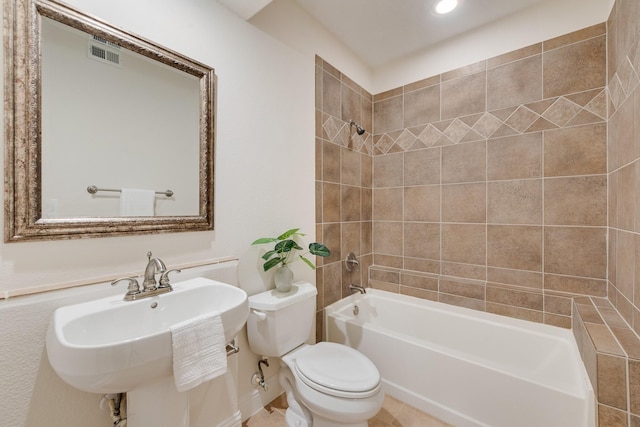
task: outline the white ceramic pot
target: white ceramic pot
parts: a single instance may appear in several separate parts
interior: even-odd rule
[[[274,279],[277,292],[288,292],[291,288],[293,281],[293,273],[287,265],[284,265],[277,268],[275,272]]]

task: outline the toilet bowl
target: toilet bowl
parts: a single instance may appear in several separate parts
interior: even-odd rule
[[[249,297],[250,314],[247,324],[249,345],[254,353],[264,356],[281,358],[280,382],[287,395],[288,407],[285,418],[287,427],[367,427],[367,421],[381,409],[384,397],[379,372],[373,363],[360,352],[341,344],[322,342],[312,345],[305,343],[311,332],[315,310],[316,287],[308,283],[297,283],[288,293],[269,291]]]
[[[332,426],[336,425],[345,426],[366,426],[368,419],[374,416],[380,410],[384,396],[382,392],[379,372],[373,363],[361,353],[349,347],[334,343],[323,342],[313,345],[304,345],[283,356],[282,361],[295,379],[295,396],[313,415],[313,427]]]

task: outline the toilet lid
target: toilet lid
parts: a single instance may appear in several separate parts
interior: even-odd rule
[[[302,380],[308,385],[316,390],[332,394],[332,390],[341,395],[345,392],[358,394],[376,391],[380,383],[380,375],[374,364],[363,354],[347,346],[329,342],[322,342],[303,348],[296,356],[295,363],[297,372],[302,375]]]

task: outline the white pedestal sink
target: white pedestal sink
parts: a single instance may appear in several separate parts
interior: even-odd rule
[[[202,277],[175,283],[171,292],[134,301],[123,301],[124,294],[60,308],[55,311],[47,333],[46,344],[49,360],[55,372],[68,384],[83,391],[103,394],[128,392],[128,427],[164,426],[177,427],[189,427],[187,392],[180,393],[176,390],[173,376],[171,326],[189,319],[211,312],[220,312],[226,342],[233,340],[245,324],[249,313],[247,296],[243,289]]]

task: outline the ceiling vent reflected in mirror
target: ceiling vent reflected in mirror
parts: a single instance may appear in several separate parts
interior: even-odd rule
[[[98,61],[121,68],[121,53],[119,52],[120,48],[117,44],[110,42],[103,38],[94,35],[89,38],[89,57]]]

